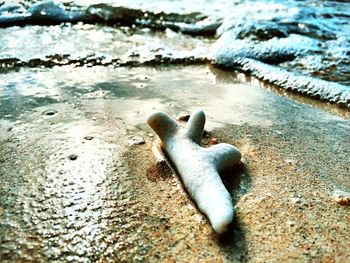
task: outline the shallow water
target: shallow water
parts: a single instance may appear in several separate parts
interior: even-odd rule
[[[348,32],[350,32],[350,3],[339,1],[295,1],[291,0],[275,1],[271,0],[259,1],[198,1],[140,1],[118,1],[118,5],[113,1],[24,1],[13,4],[5,3],[0,6],[0,53],[1,72],[26,67],[52,67],[58,65],[102,65],[116,67],[126,65],[157,64],[180,64],[209,63],[246,73],[272,84],[310,96],[346,106],[350,106],[350,59],[350,38]]]

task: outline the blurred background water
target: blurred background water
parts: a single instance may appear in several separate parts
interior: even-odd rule
[[[57,65],[91,66],[102,65],[115,67],[120,65],[210,63],[223,67],[247,73],[272,84],[346,106],[350,106],[350,34],[350,3],[346,1],[328,1],[266,0],[254,1],[250,0],[216,1],[205,0],[185,1],[83,1],[0,1],[0,71],[4,72],[22,67],[51,67]]]

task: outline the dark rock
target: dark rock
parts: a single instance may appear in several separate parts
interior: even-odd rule
[[[189,120],[190,116],[188,113],[187,115],[183,115],[179,117],[178,118],[179,121],[182,121],[187,122]]]
[[[75,154],[72,154],[68,156],[68,160],[69,159],[73,161],[77,159],[79,157]]]
[[[46,111],[42,112],[42,116],[43,115],[51,116],[57,114],[55,113],[59,113],[55,110],[53,109],[47,109],[49,110],[44,110]]]
[[[135,136],[129,140],[129,144],[132,145],[141,145],[145,143],[144,139],[142,138],[144,137],[139,136]]]

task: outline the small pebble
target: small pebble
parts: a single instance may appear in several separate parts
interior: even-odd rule
[[[217,138],[213,138],[210,140],[210,144],[217,144],[218,143],[218,139]]]
[[[92,136],[85,136],[84,139],[87,140],[91,140],[95,138]]]
[[[350,197],[338,197],[337,199],[336,197],[336,201],[339,205],[346,206],[350,206]]]
[[[51,116],[56,114],[59,113],[55,110],[53,109],[49,109],[44,111],[43,110],[42,115],[44,115]]]
[[[77,159],[79,157],[77,155],[73,154],[72,154],[68,156],[69,159],[73,161]]]
[[[179,121],[183,121],[187,122],[189,120],[190,116],[188,113],[187,115],[183,115],[179,117],[178,118]]]
[[[293,164],[297,162],[293,159],[288,158],[284,160],[286,161],[285,162],[288,164]]]
[[[287,225],[292,227],[295,226],[296,222],[291,220],[287,220],[286,223]]]
[[[337,204],[344,206],[350,206],[350,192],[347,192],[339,190],[335,190],[333,193],[333,196]]]
[[[290,199],[291,202],[296,204],[300,204],[301,203],[301,199],[297,197],[294,197]]]
[[[274,130],[276,134],[281,135],[282,135],[282,132],[279,130]]]
[[[144,139],[142,138],[144,137],[139,136],[135,136],[129,140],[129,144],[132,145],[141,145],[145,143]]]

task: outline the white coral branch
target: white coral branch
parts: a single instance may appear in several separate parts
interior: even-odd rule
[[[232,200],[230,195],[224,186],[219,174],[222,171],[233,166],[239,162],[241,158],[241,154],[237,148],[229,144],[223,143],[207,148],[200,147],[205,121],[205,116],[203,110],[198,110],[192,113],[185,128],[181,129],[173,118],[162,112],[153,113],[148,119],[148,123],[153,130],[157,133],[162,142],[162,146],[167,155],[175,166],[189,194],[195,201],[198,207],[208,218],[215,232],[222,233],[226,231],[233,218],[233,207]]]

